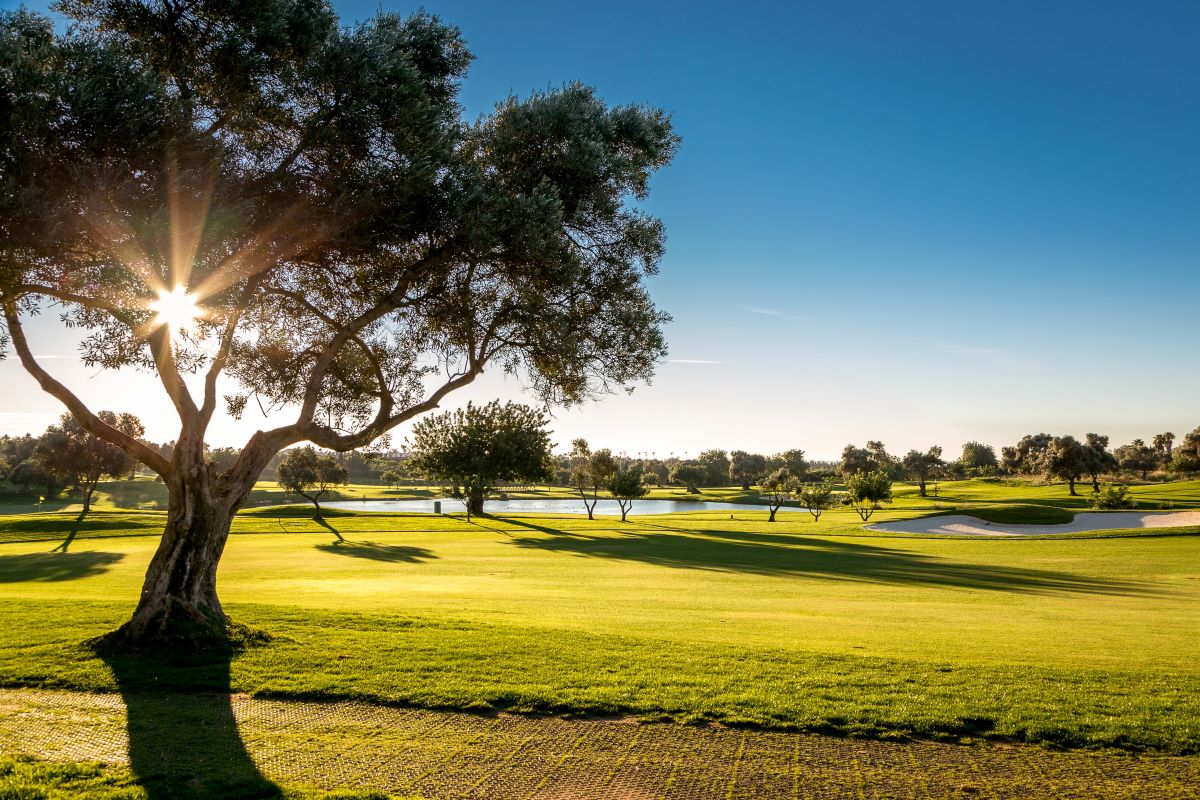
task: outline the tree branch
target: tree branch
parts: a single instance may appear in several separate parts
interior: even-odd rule
[[[4,315],[14,347],[23,366],[38,382],[42,389],[62,402],[85,429],[99,438],[121,449],[166,479],[171,474],[171,466],[167,459],[144,443],[103,422],[72,392],[43,369],[32,354],[20,323],[15,303],[9,299],[4,301]]]

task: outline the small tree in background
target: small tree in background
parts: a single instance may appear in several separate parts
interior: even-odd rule
[[[1044,456],[1054,439],[1050,434],[1044,433],[1023,436],[1015,446],[1002,448],[1002,466],[1006,472],[1014,474],[1030,474],[1043,471],[1042,461]]]
[[[37,457],[29,457],[22,461],[13,468],[9,477],[10,481],[26,492],[37,489],[43,493],[46,498],[54,498],[62,489],[61,478],[54,471],[47,469]]]
[[[908,479],[918,481],[920,497],[927,497],[926,480],[936,476],[937,472],[945,463],[942,459],[942,447],[934,445],[925,452],[910,450],[900,463]]]
[[[277,469],[277,479],[287,492],[301,495],[314,504],[315,510],[314,520],[323,521],[319,499],[338,485],[344,485],[348,479],[348,472],[333,454],[319,452],[310,445],[287,450]],[[335,531],[340,541],[342,537]]]
[[[769,508],[769,522],[775,522],[777,512],[792,496],[796,483],[795,477],[785,468],[779,468],[760,480],[760,486],[763,498],[767,501]]]
[[[713,449],[701,452],[697,458],[697,462],[705,469],[705,477],[696,483],[697,485],[714,486],[721,486],[728,480],[730,465],[730,460],[725,450]]]
[[[1176,437],[1173,432],[1163,432],[1154,436],[1152,440],[1152,445],[1159,459],[1160,464],[1164,465],[1168,465],[1171,461],[1173,450],[1173,444]]]
[[[571,484],[580,494],[585,506],[589,520],[594,519],[594,509],[598,501],[598,494],[600,490],[618,470],[618,466],[609,449],[602,449],[592,452],[586,440],[579,438],[572,441],[571,464],[569,479]]]
[[[847,497],[851,505],[865,523],[881,503],[892,501],[892,481],[888,473],[882,469],[876,471],[857,473],[846,478]]]
[[[831,478],[819,483],[808,483],[801,487],[797,493],[797,499],[801,505],[805,507],[814,518],[814,522],[819,522],[820,517],[824,511],[832,507],[834,502],[835,483]]]
[[[963,468],[973,475],[992,475],[999,466],[994,448],[990,445],[972,441],[968,441],[963,446],[960,461]]]
[[[843,450],[841,458],[838,463],[837,470],[844,476],[848,476],[862,472],[870,471],[872,464],[870,452],[864,448],[859,448],[849,443]]]
[[[808,464],[805,458],[805,451],[801,449],[791,449],[777,454],[768,459],[768,468],[772,470],[780,468],[786,469],[797,480],[803,479],[808,470]]]
[[[121,449],[102,440],[88,432],[71,414],[67,413],[60,418],[60,423],[49,427],[34,451],[43,468],[62,477],[69,484],[81,493],[83,514],[89,513],[92,496],[99,481],[106,476],[114,479],[126,477],[136,469],[139,462]],[[110,411],[99,411],[96,416],[107,425],[135,440],[140,440],[145,432],[141,421],[132,414],[116,414]]]
[[[730,453],[729,479],[746,491],[750,490],[752,485],[760,481],[767,471],[767,460],[764,455],[749,453],[745,451],[735,450]]]
[[[1087,433],[1086,440],[1084,458],[1086,472],[1091,478],[1094,492],[1100,492],[1099,475],[1114,472],[1118,467],[1118,462],[1114,455],[1108,451],[1109,437],[1093,433]]]
[[[1088,467],[1088,453],[1086,447],[1071,435],[1053,438],[1040,457],[1039,464],[1042,472],[1050,479],[1057,478],[1068,483],[1070,496],[1079,496],[1075,488],[1075,484]]]
[[[1147,479],[1147,473],[1159,465],[1159,458],[1154,448],[1147,445],[1139,438],[1116,449],[1113,454],[1117,461],[1118,466],[1123,472],[1139,474],[1142,480]]]
[[[688,493],[699,494],[698,486],[705,482],[708,473],[705,467],[695,462],[679,462],[671,467],[669,474],[669,483],[680,486],[685,486]]]
[[[1191,474],[1200,473],[1200,426],[1185,435],[1180,445],[1171,451],[1170,469],[1176,473]]]
[[[554,472],[548,421],[543,413],[526,405],[493,401],[480,407],[469,403],[466,408],[424,418],[413,427],[413,455],[409,463],[412,470],[431,479],[451,481],[453,496],[466,500],[468,521],[472,514],[483,514],[484,499],[500,484],[514,482],[529,483],[552,480]]]
[[[395,488],[402,480],[400,473],[393,469],[385,469],[380,475],[380,479],[383,484],[389,488]]]
[[[640,468],[635,467],[627,469],[616,469],[607,479],[605,487],[617,502],[620,509],[622,522],[626,521],[627,514],[632,506],[633,501],[645,496],[649,491],[642,481],[642,473]],[[589,508],[589,519],[591,517]]]

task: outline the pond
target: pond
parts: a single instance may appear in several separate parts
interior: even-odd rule
[[[559,498],[491,500],[485,503],[484,510],[488,514],[514,513],[587,514],[582,499]],[[700,501],[652,500],[634,500],[629,515],[648,515],[695,511],[727,512],[766,511],[766,506]],[[340,501],[322,503],[322,507],[348,510],[378,512],[407,512],[432,513],[434,499],[414,499],[410,500],[386,500]],[[595,509],[595,514],[620,516],[617,501],[601,499]],[[459,500],[444,498],[439,501],[443,512],[465,512],[465,504]],[[779,511],[796,512],[806,509],[786,506]]]

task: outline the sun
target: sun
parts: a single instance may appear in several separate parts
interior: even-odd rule
[[[159,290],[158,299],[149,303],[149,307],[156,315],[153,322],[155,326],[166,325],[173,331],[189,329],[202,313],[194,296],[188,293],[187,289],[182,286],[178,286],[171,290]]]

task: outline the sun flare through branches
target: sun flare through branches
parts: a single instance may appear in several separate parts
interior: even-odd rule
[[[159,291],[158,299],[149,303],[148,308],[156,313],[153,322],[154,326],[167,325],[172,332],[189,330],[202,313],[195,296],[189,293],[185,287],[178,286],[170,290],[164,289]]]

